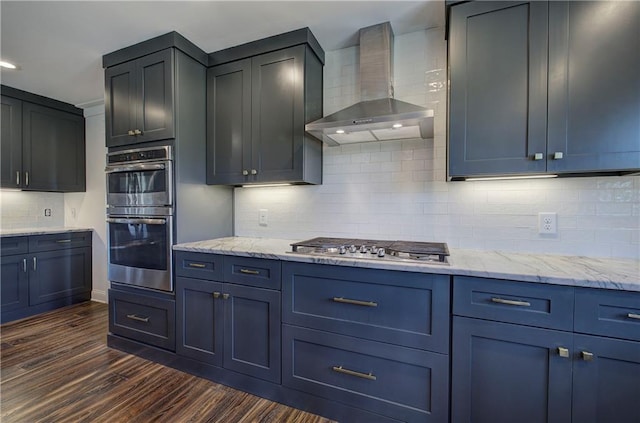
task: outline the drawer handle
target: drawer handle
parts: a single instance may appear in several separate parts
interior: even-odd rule
[[[134,314],[130,314],[126,316],[127,318],[138,321],[148,323],[149,321],[149,317],[141,317]]]
[[[63,240],[58,240],[55,242],[60,243],[70,243],[71,241],[71,239],[61,239]]]
[[[333,365],[332,370],[336,372],[345,374],[365,379],[374,381],[378,378],[375,376],[370,372],[368,374],[355,371],[343,368],[342,366],[334,366]]]
[[[586,351],[582,351],[581,354],[583,360],[586,361],[593,361],[594,357],[594,354]]]
[[[527,307],[531,306],[532,305],[528,302],[524,301],[510,300],[496,297],[492,297],[491,300],[492,302],[502,304]]]
[[[190,268],[191,267],[198,268],[205,268],[206,266],[205,264],[197,263],[189,263]]]
[[[557,350],[559,356],[563,358],[568,358],[570,353],[569,354],[569,349],[562,347],[558,347]]]
[[[362,306],[373,307],[377,307],[378,303],[377,302],[369,301],[365,301],[349,299],[341,297],[333,297],[333,301],[335,302],[349,304]]]
[[[255,270],[245,269],[243,268],[239,270],[240,273],[254,275],[259,275],[260,273],[259,271]]]
[[[640,320],[640,314],[632,313],[628,313],[627,316],[628,318],[636,320]]]

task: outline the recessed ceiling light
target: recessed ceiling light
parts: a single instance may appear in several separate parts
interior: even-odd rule
[[[336,130],[336,133],[339,134],[344,134],[345,132],[344,130],[340,129]]]
[[[0,61],[0,67],[8,69],[15,69],[17,68],[16,65],[13,64],[9,62],[5,61]]]
[[[393,128],[401,128],[403,125],[401,123],[397,123],[393,125]]]

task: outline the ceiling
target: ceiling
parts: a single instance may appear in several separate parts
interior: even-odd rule
[[[138,1],[13,1],[1,0],[0,5],[0,57],[18,65],[18,70],[1,70],[0,78],[2,84],[85,107],[101,103],[104,91],[102,56],[118,49],[176,30],[207,53],[308,26],[326,51],[357,45],[357,29],[389,20],[396,35],[444,25],[444,0],[416,1]]]

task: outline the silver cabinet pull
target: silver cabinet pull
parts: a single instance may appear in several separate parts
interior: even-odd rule
[[[16,171],[16,185],[20,186],[20,171]]]
[[[189,263],[189,267],[200,268],[205,268],[206,266],[205,264],[197,263]]]
[[[554,160],[558,160],[563,159],[563,152],[554,152],[553,158]]]
[[[23,272],[27,273],[27,259],[25,258],[23,258]]]
[[[128,133],[129,136],[134,136],[135,134],[133,130],[129,130]]]
[[[126,317],[132,320],[138,321],[146,323],[150,322],[149,321],[149,317],[141,317],[134,314],[130,314],[126,316]]]
[[[55,242],[60,243],[70,243],[71,241],[71,239],[61,239],[63,240],[58,240]]]
[[[569,350],[566,348],[562,347],[558,347],[557,350],[559,356],[563,358],[568,358],[569,356]]]
[[[28,186],[29,184],[29,172],[25,172],[25,186]]]
[[[582,359],[585,361],[593,361],[594,355],[595,354],[586,351],[582,351],[581,354]]]
[[[33,270],[36,271],[37,269],[37,261],[36,257],[33,257]]]
[[[543,160],[544,156],[544,154],[542,153],[535,153],[533,159],[534,160],[536,161]]]
[[[244,176],[246,176],[250,173],[246,170],[242,170],[242,175]]]
[[[343,368],[342,366],[333,366],[332,369],[333,371],[365,379],[374,381],[378,378],[372,374],[372,372],[367,373],[363,373]]]
[[[511,300],[501,298],[497,297],[492,297],[491,300],[492,302],[502,304],[509,305],[526,307],[530,307],[531,305],[530,303],[525,301]]]
[[[137,129],[135,129],[134,132],[135,135],[141,135],[143,134],[141,130]]]
[[[222,294],[223,299],[226,300],[228,299],[230,295],[227,293],[223,293],[225,294]]]
[[[627,317],[631,319],[640,320],[640,314],[633,313],[629,313],[628,312]]]
[[[213,292],[213,295],[214,299],[218,299],[220,296],[220,292]]]
[[[367,301],[357,300],[340,297],[334,297],[331,299],[335,302],[349,304],[362,306],[373,307],[377,307],[379,303],[372,301]]]
[[[251,175],[256,175],[258,173],[256,169],[251,169]]]
[[[252,270],[243,268],[239,270],[240,273],[254,275],[259,275],[260,273],[260,272],[256,270]]]

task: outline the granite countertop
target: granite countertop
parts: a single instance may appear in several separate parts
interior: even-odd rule
[[[292,240],[260,238],[230,237],[174,245],[174,250],[210,253],[301,262],[368,268],[482,277],[562,285],[601,288],[634,291],[640,292],[640,261],[628,259],[611,259],[574,256],[549,255],[454,249],[450,249],[449,265],[355,259],[295,253],[290,253]]]
[[[41,235],[60,233],[93,231],[93,228],[69,227],[38,227],[36,228],[20,228],[16,229],[0,228],[0,236],[4,237],[13,236],[18,236]]]

